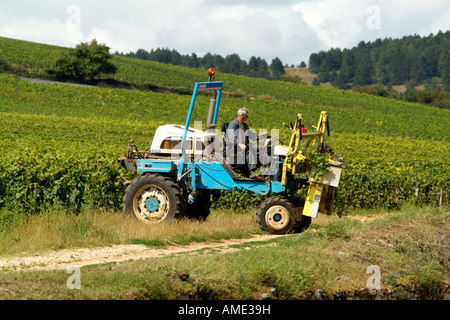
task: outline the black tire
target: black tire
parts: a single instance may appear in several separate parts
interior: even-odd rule
[[[186,206],[186,210],[185,217],[189,219],[195,219],[201,221],[205,221],[209,215],[210,213],[211,201],[210,196],[211,198],[211,192],[209,191],[205,191],[191,204],[187,203]]]
[[[302,220],[298,222],[297,223],[294,227],[294,230],[293,228],[294,233],[301,233],[308,229],[311,223],[312,219],[312,218],[308,216],[302,215]]]
[[[185,210],[183,194],[181,188],[170,178],[157,174],[147,174],[138,177],[132,181],[126,190],[124,198],[124,211],[135,216],[138,219],[146,223],[156,223],[169,221],[176,217],[183,215]]]
[[[262,230],[266,231],[272,234],[286,234],[292,231],[295,221],[295,210],[293,205],[287,200],[278,196],[274,196],[267,199],[262,202],[259,207],[257,211],[257,222],[259,226]]]

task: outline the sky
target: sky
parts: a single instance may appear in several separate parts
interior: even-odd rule
[[[335,48],[352,48],[362,41],[374,41],[379,38],[401,38],[408,35],[426,36],[450,29],[450,0],[240,0],[42,0],[36,1],[14,0],[1,0],[0,5],[0,36],[66,47],[74,47],[79,43],[94,39],[109,46],[112,52],[134,52],[140,48],[150,51],[157,48],[173,49],[183,54],[202,56],[209,52],[223,56],[237,53],[241,59],[249,60],[252,56],[264,58],[269,64],[277,56],[284,64],[297,65],[302,61],[308,62],[310,54]]]

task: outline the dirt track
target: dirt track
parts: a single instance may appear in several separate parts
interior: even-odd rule
[[[4,258],[0,258],[0,270],[21,270],[25,271],[44,270],[66,270],[67,267],[82,267],[88,265],[101,264],[113,262],[120,262],[130,260],[134,260],[163,257],[168,255],[181,253],[192,254],[199,250],[204,250],[213,249],[217,252],[227,252],[238,249],[229,246],[259,241],[267,241],[283,235],[257,235],[252,238],[244,239],[222,240],[221,242],[199,243],[195,243],[188,245],[172,245],[162,249],[157,249],[144,245],[135,244],[106,246],[94,248],[65,249],[31,256],[19,256]],[[363,223],[386,217],[388,213],[374,216],[355,216],[350,218],[359,220]]]
[[[109,263],[110,262],[120,262],[128,260],[135,260],[161,257],[173,254],[184,253],[192,253],[198,250],[207,249],[219,250],[221,252],[226,252],[237,249],[229,247],[232,245],[242,244],[250,242],[270,240],[281,236],[271,235],[261,235],[248,239],[226,240],[221,242],[207,243],[197,243],[185,246],[175,245],[162,249],[156,249],[143,245],[118,245],[93,248],[68,249],[32,256],[16,257],[0,259],[0,270],[22,270],[26,271],[43,270],[64,270],[68,267],[82,267],[88,265]]]

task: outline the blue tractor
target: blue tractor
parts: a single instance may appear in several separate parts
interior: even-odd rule
[[[184,217],[205,220],[209,214],[213,196],[223,190],[247,191],[251,194],[266,196],[257,209],[256,220],[260,228],[272,234],[283,234],[305,230],[318,213],[331,214],[333,205],[335,189],[338,185],[343,164],[343,159],[335,155],[326,141],[326,136],[330,137],[328,117],[327,112],[322,112],[314,133],[303,132],[303,116],[298,114],[295,123],[290,126],[290,140],[288,145],[272,143],[268,148],[270,161],[261,168],[261,176],[256,179],[246,178],[239,174],[239,165],[230,161],[234,155],[225,154],[227,138],[225,122],[218,128],[217,121],[224,82],[214,80],[215,71],[211,68],[208,72],[210,76],[208,82],[196,82],[194,88],[185,125],[165,125],[158,128],[149,147],[143,151],[138,150],[133,141],[129,141],[125,156],[117,159],[121,166],[140,175],[135,179],[126,182],[127,186],[124,197],[124,210],[145,223],[158,223]],[[208,91],[212,93],[205,129],[196,121],[194,127],[190,127],[198,93]],[[325,158],[326,170],[319,170],[315,155],[320,155],[323,164]],[[270,142],[270,136],[265,143]]]

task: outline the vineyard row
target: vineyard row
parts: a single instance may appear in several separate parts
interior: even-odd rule
[[[102,152],[81,155],[74,150],[70,152],[57,150],[45,153],[37,151],[25,153],[9,153],[7,162],[4,157],[0,163],[0,207],[9,210],[24,210],[28,212],[39,212],[57,206],[76,212],[88,207],[121,209],[125,187],[121,175],[130,176],[117,165],[115,154]],[[437,205],[448,204],[448,197],[450,190],[450,174],[447,166],[430,161],[429,163],[419,165],[407,164],[370,164],[348,165],[341,178],[341,182],[336,194],[335,207],[340,213],[350,208],[371,208],[382,207],[388,209],[396,208],[407,202],[419,205]],[[246,197],[241,194],[224,194],[214,206],[219,207],[241,209],[247,206],[253,207],[258,198]]]

